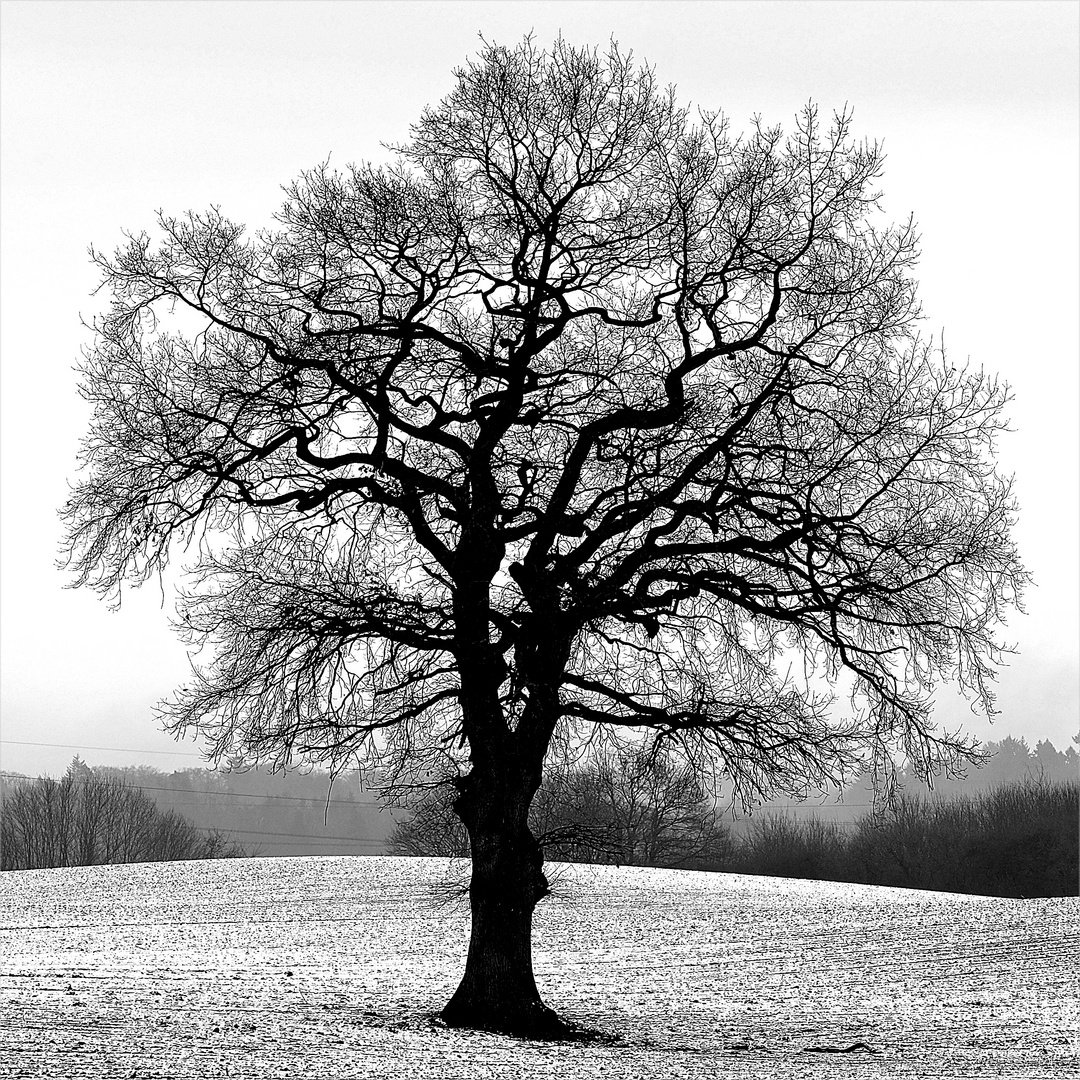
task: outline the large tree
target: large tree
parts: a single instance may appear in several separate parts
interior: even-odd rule
[[[169,217],[99,262],[112,303],[82,364],[82,392],[95,409],[79,480],[65,509],[74,580],[113,595],[194,551],[178,617],[188,637],[208,650],[191,683],[164,707],[171,730],[201,732],[211,752],[286,763],[298,757],[419,771],[459,764],[455,809],[470,834],[472,933],[463,980],[442,1014],[448,1023],[543,1035],[564,1030],[536,992],[531,957],[532,910],[549,888],[527,815],[547,758],[591,746],[601,731],[670,747],[744,797],[826,784],[856,762],[901,753],[924,773],[972,749],[932,725],[931,690],[949,679],[990,710],[996,624],[1024,581],[1009,534],[1013,499],[991,456],[1007,392],[983,373],[954,367],[917,330],[915,228],[878,221],[879,147],[853,140],[848,113],[825,122],[808,106],[789,135],[758,124],[736,139],[719,113],[690,113],[627,55],[526,41],[514,48],[485,46],[441,103],[425,111],[392,165],[311,170],[290,186],[275,228],[250,237],[218,211]]]

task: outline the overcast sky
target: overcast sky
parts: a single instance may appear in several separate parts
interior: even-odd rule
[[[156,208],[177,212],[218,204],[233,219],[261,227],[283,200],[280,186],[330,155],[333,163],[387,159],[382,143],[404,140],[423,106],[450,91],[453,67],[477,51],[479,36],[512,46],[531,29],[542,44],[561,34],[574,44],[605,44],[611,36],[677,86],[681,101],[725,111],[737,132],[756,114],[789,127],[801,104],[812,98],[827,113],[851,104],[857,133],[885,142],[884,206],[895,219],[914,212],[922,233],[921,289],[927,332],[944,333],[951,358],[997,371],[1014,387],[1013,432],[1000,444],[1003,468],[1016,474],[1021,511],[1017,542],[1037,584],[1005,633],[1021,650],[998,680],[1002,715],[991,729],[948,694],[939,699],[939,719],[993,740],[1009,734],[1066,748],[1078,725],[1080,494],[1078,420],[1078,52],[1080,5],[1073,3],[623,3],[146,3],[8,3],[1,6],[2,134],[0,296],[0,637],[2,682],[0,768],[61,773],[78,745],[85,760],[110,764],[152,763],[166,770],[199,764],[196,747],[178,746],[154,727],[150,709],[186,677],[187,660],[155,585],[126,595],[121,612],[112,614],[93,594],[64,590],[65,576],[54,568],[60,533],[58,517],[88,414],[77,396],[72,366],[89,336],[79,321],[99,309],[86,247],[115,248],[126,230],[149,228]]]

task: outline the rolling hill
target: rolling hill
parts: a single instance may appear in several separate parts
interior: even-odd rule
[[[843,884],[626,867],[554,866],[555,893],[537,911],[535,965],[544,998],[569,1018],[619,1037],[610,1043],[583,1045],[532,1044],[488,1034],[447,1030],[431,1020],[455,987],[467,947],[468,913],[459,893],[468,865],[425,859],[337,857],[144,864],[8,872],[0,876],[0,1077],[318,1078],[357,1077],[664,1077],[1061,1077],[1075,1075],[1080,1049],[1080,997],[1076,977],[1080,900],[1070,898],[1023,901]]]

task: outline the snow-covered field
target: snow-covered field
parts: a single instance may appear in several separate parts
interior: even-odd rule
[[[542,993],[565,1017],[622,1036],[614,1044],[552,1045],[440,1028],[430,1020],[457,985],[467,945],[468,910],[450,887],[468,868],[442,860],[328,858],[235,860],[11,872],[0,875],[0,1077],[338,1078],[517,1077],[740,1077],[1072,1077],[1080,1063],[1080,902],[1076,898],[1020,901],[836,884],[632,868],[555,866],[556,893],[537,910],[535,962]]]

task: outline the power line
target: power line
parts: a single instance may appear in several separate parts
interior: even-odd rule
[[[289,838],[315,844],[330,843],[371,844],[383,846],[384,840],[367,837],[349,837],[302,834],[264,830],[256,830],[205,825],[194,827],[210,831],[257,836]],[[228,798],[243,797],[321,803],[322,799],[291,796],[260,795],[249,793],[234,793],[192,789],[179,789],[127,783],[128,788],[140,791],[160,791],[175,794],[210,794]],[[47,777],[30,777],[0,769],[0,776],[18,780],[41,781],[54,779]],[[331,805],[371,806],[350,800],[348,804],[340,802]],[[284,842],[270,846],[288,846]],[[82,779],[77,779],[75,783],[87,783]]]
[[[315,835],[256,830],[238,829],[229,829],[228,832],[248,835],[281,837],[320,842],[335,842],[380,844],[384,841],[373,838],[358,837],[319,836]]]
[[[62,744],[6,739],[0,739],[0,746],[7,745],[13,745],[55,748],[91,750],[127,753],[162,755],[166,756],[182,756],[198,758],[205,761],[203,754],[180,751],[167,751],[131,748],[102,747],[77,744]]]
[[[128,786],[144,791],[157,791],[175,794],[200,794],[230,798],[249,798],[269,800],[312,802],[322,805],[326,803],[324,796],[294,796],[252,793],[220,791],[205,789],[177,788],[133,783],[125,778],[121,778]],[[28,776],[8,770],[0,770],[0,777],[7,777],[13,779],[24,779],[30,781],[42,781],[56,778],[40,776]],[[370,806],[374,803],[360,803],[353,799],[345,800],[331,798],[330,805],[341,805]],[[91,766],[91,768],[117,768],[109,766]]]
[[[381,850],[381,845],[373,848],[366,848],[362,851],[358,852],[351,851],[347,845],[343,851],[340,846],[330,843],[324,844],[317,840],[298,841],[286,840],[265,840],[261,841],[256,839],[252,841],[245,840],[244,843],[252,845],[251,849],[245,848],[245,857],[257,858],[262,855],[264,849],[278,847],[298,848],[302,850],[286,853],[291,857],[303,857],[307,855],[322,852],[329,854],[377,856],[386,853]]]
[[[206,789],[174,788],[149,785],[135,784],[125,780],[130,786],[145,791],[157,791],[175,794],[199,794],[229,798],[251,798],[269,800],[312,802],[324,804],[326,800],[321,796],[292,796],[252,793],[217,791]],[[874,802],[850,802],[845,800],[841,803],[836,802],[771,803],[757,807],[755,813],[759,816],[776,809],[798,809],[811,810],[822,809],[834,806],[848,808],[873,806]],[[0,777],[41,781],[55,778],[39,776],[29,776],[5,770],[0,770]],[[330,805],[374,806],[374,803],[361,803],[353,799],[336,801],[331,797]],[[90,768],[116,768],[108,766],[94,766]]]
[[[325,803],[323,796],[297,796],[219,791],[204,789],[178,788],[136,784],[124,779],[125,783],[144,791],[157,791],[175,794],[200,794],[230,798],[253,798],[258,799]],[[853,802],[845,800],[841,802],[830,799],[825,802],[808,801],[793,803],[765,803],[755,808],[755,814],[760,815],[779,809],[794,809],[813,810],[834,807],[850,808],[875,806],[873,802]],[[55,778],[40,776],[28,776],[8,770],[0,770],[0,777],[41,781]],[[359,803],[353,799],[335,801],[332,796],[329,804],[365,806],[373,803]],[[90,766],[90,768],[125,768],[120,766]],[[63,745],[59,744],[32,744],[37,745]]]

